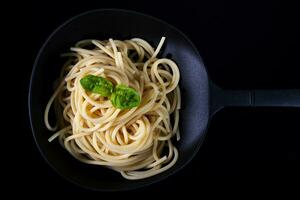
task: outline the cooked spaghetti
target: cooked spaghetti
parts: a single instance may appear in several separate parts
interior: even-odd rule
[[[68,59],[62,69],[58,83],[57,88],[46,106],[44,118],[45,124],[48,129],[57,132],[49,138],[49,142],[57,138],[62,146],[75,158],[84,163],[105,166],[120,173],[124,178],[133,180],[146,178],[160,173],[167,170],[175,164],[178,158],[178,151],[172,142],[173,138],[180,139],[178,126],[181,97],[178,85],[180,73],[175,62],[166,58],[158,58],[159,51],[163,45],[165,38],[163,37],[155,50],[146,40],[138,38],[123,41],[110,39],[102,41],[96,40],[84,40],[77,43],[71,49],[71,53],[64,54]],[[139,105],[128,109],[121,109],[114,106],[108,97],[84,89],[80,80],[89,75],[101,77],[115,85],[124,85],[138,93],[140,100]],[[48,119],[50,108],[53,103],[58,118],[56,126],[51,126]]]

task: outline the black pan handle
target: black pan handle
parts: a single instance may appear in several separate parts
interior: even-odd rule
[[[226,90],[221,88],[212,82],[210,84],[210,114],[211,116],[220,110],[226,107],[300,107],[300,89],[264,90]]]

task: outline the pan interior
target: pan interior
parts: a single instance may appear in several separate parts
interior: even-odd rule
[[[183,34],[173,27],[162,21],[139,13],[121,10],[97,10],[85,13],[71,19],[56,30],[48,39],[41,49],[36,61],[32,74],[29,98],[29,106],[30,118],[34,136],[37,144],[43,156],[56,171],[65,178],[84,187],[99,190],[121,190],[139,187],[148,184],[155,182],[164,178],[181,168],[194,156],[203,140],[208,120],[208,79],[206,71],[200,56],[194,46]],[[50,143],[46,140],[53,134],[47,130],[43,122],[43,113],[47,102],[53,92],[53,83],[59,74],[63,61],[60,57],[61,53],[68,52],[70,47],[76,42],[83,39],[93,38],[102,40],[110,38],[117,39],[129,39],[135,37],[139,37],[149,41],[151,45],[156,46],[163,35],[167,38],[163,51],[159,56],[171,58],[178,64],[181,73],[180,84],[182,95],[182,109],[180,112],[180,126],[181,140],[176,144],[179,150],[179,159],[174,167],[163,173],[146,179],[135,181],[129,181],[124,179],[117,173],[103,167],[84,164],[74,159],[61,147],[57,141]]]

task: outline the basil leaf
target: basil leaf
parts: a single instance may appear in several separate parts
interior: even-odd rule
[[[123,85],[117,85],[115,88],[115,89],[111,96],[111,103],[112,103],[114,107],[121,109],[129,109],[135,107],[137,107],[140,103],[141,101],[139,93],[134,89],[130,87]]]
[[[104,97],[107,97],[111,96],[114,87],[112,83],[104,78],[102,77],[92,75],[88,75],[86,76],[80,80],[80,82],[83,88],[88,91],[99,94]]]

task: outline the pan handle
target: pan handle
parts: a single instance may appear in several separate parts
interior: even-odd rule
[[[300,89],[291,89],[269,90],[226,90],[221,88],[212,82],[210,84],[210,115],[212,116],[220,110],[226,107],[300,107]]]

